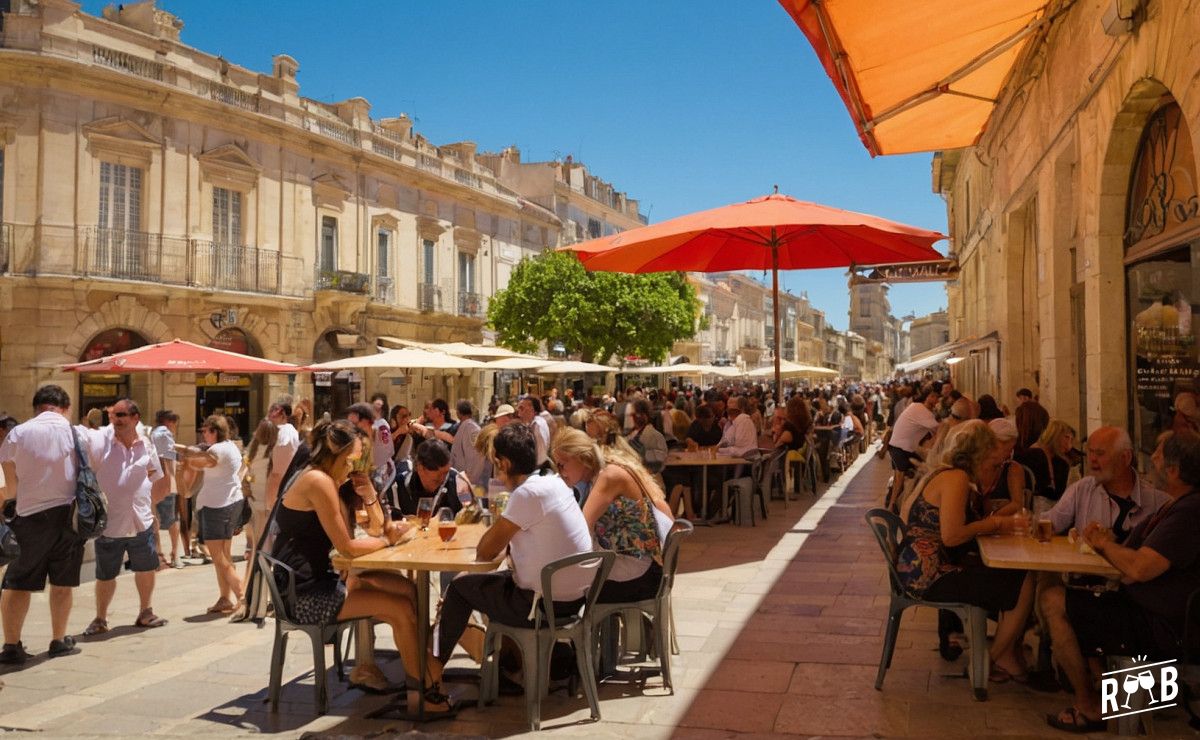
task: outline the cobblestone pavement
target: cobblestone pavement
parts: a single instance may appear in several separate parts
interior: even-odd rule
[[[880,737],[1066,736],[1046,728],[1041,715],[1069,704],[1067,694],[1043,695],[1014,684],[993,685],[987,703],[976,703],[962,674],[963,659],[948,665],[936,653],[935,613],[922,608],[905,615],[893,664],[881,693],[873,689],[887,604],[887,584],[878,549],[863,522],[862,513],[874,504],[888,476],[886,463],[865,455],[815,501],[808,492],[792,503],[772,502],[769,519],[753,528],[702,528],[683,546],[674,613],[682,652],[673,661],[675,693],[669,696],[654,677],[644,687],[614,683],[601,685],[603,721],[590,723],[584,700],[555,693],[543,702],[543,729],[560,736],[642,738],[816,735]],[[171,624],[151,631],[120,625],[101,638],[83,639],[80,655],[47,661],[48,619],[44,596],[35,597],[23,640],[40,654],[22,669],[0,675],[0,729],[34,731],[41,737],[302,735],[361,736],[411,732],[414,726],[404,721],[363,719],[385,699],[349,689],[330,670],[330,714],[320,718],[313,712],[311,658],[307,640],[291,640],[280,712],[271,714],[264,703],[273,630],[206,617],[203,609],[215,600],[215,580],[209,567],[160,572],[154,606]],[[463,710],[457,719],[417,728],[431,735],[511,736],[526,732],[522,697],[503,697],[493,708]],[[109,624],[131,625],[137,613],[132,577],[120,576]],[[70,629],[77,634],[93,617],[91,585],[86,583],[78,591]],[[1181,714],[1155,713],[1155,734],[1173,736],[1188,731]],[[404,674],[398,660],[384,658],[383,669],[395,680]],[[392,648],[387,630],[381,626],[379,648]],[[473,699],[475,688],[465,685],[457,694]]]

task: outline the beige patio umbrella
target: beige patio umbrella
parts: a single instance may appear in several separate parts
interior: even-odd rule
[[[302,370],[317,372],[362,369],[449,370],[472,370],[485,368],[485,363],[467,358],[436,352],[413,348],[382,351],[372,355],[356,356],[308,366]]]
[[[578,361],[557,361],[543,366],[537,370],[538,374],[562,374],[612,372],[619,372],[618,368],[600,364]]]
[[[815,366],[797,363],[782,359],[779,363],[779,377],[834,377],[839,374],[836,370]],[[767,365],[747,372],[746,375],[750,377],[773,377],[777,371],[773,365]]]

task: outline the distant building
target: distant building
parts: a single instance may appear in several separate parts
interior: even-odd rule
[[[949,342],[949,313],[945,310],[941,310],[913,319],[909,329],[911,355],[915,356]]]

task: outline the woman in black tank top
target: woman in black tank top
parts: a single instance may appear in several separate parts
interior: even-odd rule
[[[365,475],[350,476],[352,465],[362,454],[362,434],[347,420],[320,422],[311,432],[309,443],[312,452],[308,467],[284,493],[276,518],[280,530],[273,547],[273,555],[296,572],[297,620],[313,623],[369,617],[386,622],[391,628],[405,667],[417,667],[421,655],[416,633],[416,590],[413,582],[394,572],[371,572],[350,575],[344,582],[333,569],[330,556],[331,548],[352,559],[397,543],[409,528],[408,523],[387,521],[376,492]],[[455,712],[448,699],[440,690],[440,670],[434,660],[424,681],[412,679],[406,682],[410,689],[409,708],[415,708],[418,701],[424,701],[426,717],[446,716]],[[359,501],[368,518],[365,528],[371,537],[353,538],[354,508]],[[350,478],[355,496],[340,497],[337,489]]]

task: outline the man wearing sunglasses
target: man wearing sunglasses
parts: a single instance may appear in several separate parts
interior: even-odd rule
[[[84,636],[94,636],[109,631],[108,610],[116,589],[116,579],[127,556],[134,573],[134,581],[139,595],[140,611],[134,624],[139,627],[150,628],[163,626],[167,622],[153,612],[151,601],[159,562],[152,506],[168,494],[170,485],[152,445],[139,433],[140,409],[132,399],[120,399],[111,408],[109,414],[111,424],[96,431],[77,427],[101,489],[108,497],[108,521],[103,533],[95,542],[96,616],[84,632]]]

